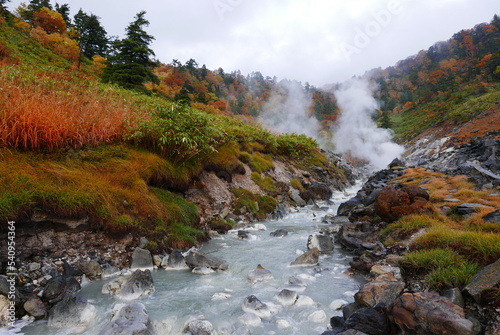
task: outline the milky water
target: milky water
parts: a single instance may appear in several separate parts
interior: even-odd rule
[[[332,301],[339,299],[352,303],[354,294],[359,288],[364,279],[346,274],[352,255],[337,247],[332,254],[320,255],[319,266],[298,267],[289,265],[306,249],[308,236],[327,226],[320,221],[326,214],[335,214],[339,204],[352,196],[357,189],[353,188],[345,192],[336,193],[332,199],[336,205],[330,205],[328,211],[315,211],[310,205],[279,220],[262,222],[267,230],[250,230],[251,235],[249,240],[238,239],[236,232],[231,232],[207,243],[199,251],[207,256],[221,258],[229,263],[229,270],[222,272],[216,272],[206,275],[194,274],[185,270],[179,271],[158,269],[153,271],[155,292],[149,296],[139,299],[146,307],[151,319],[162,326],[160,334],[183,334],[182,329],[189,317],[202,317],[211,322],[219,334],[237,334],[248,329],[250,334],[320,334],[327,329],[330,317],[342,313],[330,308]],[[97,334],[110,319],[113,305],[119,302],[115,297],[101,294],[101,288],[106,281],[91,282],[83,287],[80,294],[96,307],[97,313],[87,328],[57,329],[47,327],[46,321],[39,321],[24,327],[19,333],[32,334],[72,334],[76,333]],[[245,313],[242,308],[243,300],[250,295],[254,295],[261,301],[276,308],[276,312],[270,319],[263,319],[260,324],[251,326],[245,325],[239,320]],[[286,285],[291,275],[302,279],[307,286],[298,295],[310,297],[314,301],[314,305],[282,307],[275,297]],[[249,271],[255,269],[258,264],[271,271],[274,279],[253,284],[247,278]],[[289,232],[287,236],[280,238],[273,237],[268,234],[276,229],[284,229]],[[326,318],[321,318],[321,310],[325,312]],[[219,301],[214,297],[223,297]],[[310,315],[320,316],[315,318]]]

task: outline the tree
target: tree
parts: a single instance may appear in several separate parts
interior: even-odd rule
[[[66,24],[61,14],[52,10],[47,7],[43,7],[38,11],[33,14],[32,23],[35,28],[40,28],[49,34],[57,33],[61,34],[66,32]]]
[[[108,65],[104,71],[103,76],[103,81],[115,83],[125,88],[137,90],[147,93],[150,92],[142,85],[147,82],[160,83],[159,78],[152,72],[152,68],[158,65],[149,58],[155,54],[149,46],[154,39],[154,37],[146,33],[143,29],[144,26],[148,26],[149,22],[145,18],[146,11],[141,11],[129,25],[126,29],[126,38],[122,40],[118,40],[113,43],[115,54],[108,58]]]
[[[61,14],[62,16],[62,17],[66,23],[67,26],[71,26],[71,20],[69,16],[70,10],[69,5],[67,4],[59,5],[57,2],[55,6],[55,11]]]
[[[95,55],[103,57],[107,54],[109,43],[106,30],[102,27],[99,17],[93,14],[88,15],[80,9],[78,13],[74,17],[74,27],[78,32],[77,40],[83,55],[90,59]]]

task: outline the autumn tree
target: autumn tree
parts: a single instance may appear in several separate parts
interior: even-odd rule
[[[115,83],[125,88],[137,90],[147,93],[150,92],[142,85],[147,82],[159,83],[159,80],[152,71],[152,68],[158,65],[149,57],[154,56],[153,50],[149,47],[154,38],[153,36],[148,34],[144,31],[144,27],[149,25],[149,21],[145,19],[146,11],[142,11],[135,16],[135,20],[126,28],[126,38],[121,40],[117,40],[113,43],[114,53],[108,59],[108,65],[105,69],[103,75],[103,81]]]

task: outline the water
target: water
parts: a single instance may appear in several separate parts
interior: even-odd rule
[[[352,303],[354,294],[363,282],[362,278],[350,276],[345,273],[352,256],[337,247],[332,254],[320,255],[320,266],[298,267],[288,265],[298,257],[299,251],[305,251],[308,236],[324,226],[320,221],[325,214],[335,214],[339,204],[352,196],[356,189],[348,189],[349,194],[336,193],[332,199],[336,205],[330,207],[328,211],[314,212],[311,207],[302,208],[299,212],[293,213],[280,220],[263,222],[267,231],[251,231],[251,240],[242,240],[237,238],[236,232],[231,232],[211,241],[198,250],[209,257],[214,256],[226,260],[229,264],[229,270],[205,275],[197,275],[188,271],[154,270],[155,293],[139,300],[145,305],[152,320],[163,325],[161,334],[182,334],[183,326],[189,318],[202,316],[213,324],[219,334],[230,334],[242,325],[239,319],[245,314],[242,308],[242,303],[246,297],[253,294],[261,301],[277,308],[277,312],[269,320],[264,320],[258,325],[246,327],[254,334],[320,334],[328,328],[329,318],[342,312],[332,310],[329,306],[336,298]],[[26,326],[18,333],[31,334],[71,334],[76,333],[97,334],[110,319],[112,306],[119,301],[114,297],[101,294],[101,288],[106,281],[94,281],[83,287],[80,294],[97,308],[97,315],[87,329],[55,329],[47,327],[47,321],[40,321]],[[311,306],[296,306],[282,307],[275,298],[288,281],[291,276],[300,277],[307,285],[302,292],[298,292],[299,296],[309,296],[315,303]],[[248,272],[256,268],[258,264],[271,271],[275,279],[253,284],[247,278]],[[271,237],[269,233],[281,228],[289,231],[288,235],[282,238]],[[327,316],[325,320],[310,321],[311,314],[323,310]],[[222,298],[218,300],[213,296]]]

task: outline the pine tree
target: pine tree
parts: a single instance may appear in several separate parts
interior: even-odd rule
[[[154,39],[154,37],[146,33],[143,29],[144,26],[148,26],[149,22],[144,17],[147,12],[143,11],[136,15],[135,20],[126,29],[126,38],[124,39],[115,41],[113,46],[115,50],[115,54],[108,58],[108,65],[104,71],[103,76],[103,81],[115,83],[125,88],[137,90],[147,93],[150,93],[142,84],[149,82],[159,83],[159,80],[153,72],[151,68],[158,65],[149,58],[155,54],[149,46]]]
[[[78,40],[81,51],[89,59],[96,55],[104,57],[107,54],[109,43],[106,30],[102,27],[99,17],[93,14],[88,15],[80,9],[78,13],[74,17],[74,27],[79,33]]]
[[[55,11],[61,14],[68,27],[71,26],[71,20],[69,15],[70,11],[70,8],[68,4],[59,5],[57,2],[55,6]]]

